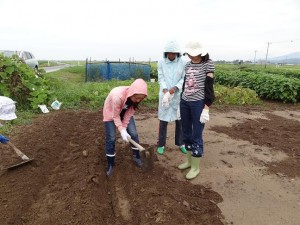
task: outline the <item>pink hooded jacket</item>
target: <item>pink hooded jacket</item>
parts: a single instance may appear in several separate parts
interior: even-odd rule
[[[119,131],[127,127],[128,124],[130,119],[133,115],[135,111],[133,107],[130,107],[125,113],[123,121],[121,121],[120,114],[128,98],[134,95],[135,94],[143,94],[147,96],[147,83],[142,79],[137,79],[129,86],[121,86],[113,88],[110,92],[105,101],[103,109],[103,121],[114,121],[115,124]]]

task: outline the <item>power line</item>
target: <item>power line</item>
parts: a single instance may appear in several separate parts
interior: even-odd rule
[[[267,49],[265,63],[265,69],[266,67],[268,55],[269,47],[270,44],[276,44],[285,43],[289,42],[292,43],[296,41],[300,40],[300,39],[295,39],[286,41],[272,42],[268,42],[267,45]]]
[[[292,40],[286,40],[282,41],[272,42],[269,44],[273,44],[286,43],[290,43],[288,42],[292,43],[296,41],[299,41],[300,39],[294,39]]]

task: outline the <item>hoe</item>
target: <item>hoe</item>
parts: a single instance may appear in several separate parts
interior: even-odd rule
[[[10,141],[6,143],[10,146],[11,146],[18,156],[21,157],[22,161],[22,162],[9,166],[3,169],[6,169],[4,170],[13,169],[27,163],[31,162],[33,159],[33,158],[31,159],[28,157],[22,152],[12,143],[10,142],[12,141]]]
[[[152,169],[153,168],[154,158],[153,147],[149,147],[145,149],[145,148],[140,145],[130,138],[127,139],[133,144],[133,145],[139,149],[140,153],[140,155],[142,163],[142,167],[143,171],[147,171]]]

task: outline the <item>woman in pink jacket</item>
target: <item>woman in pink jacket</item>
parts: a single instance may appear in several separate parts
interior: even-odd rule
[[[107,176],[111,175],[114,164],[115,158],[116,127],[120,133],[122,138],[124,142],[129,142],[128,137],[135,141],[135,142],[139,143],[139,140],[133,116],[135,111],[138,107],[138,104],[142,101],[147,97],[147,83],[142,79],[137,79],[129,86],[121,86],[113,88],[110,92],[105,101],[103,111],[103,118],[105,129],[106,135],[105,146],[106,156],[108,164],[106,172]],[[140,159],[139,150],[132,145],[133,158],[137,166],[141,166],[141,161]]]

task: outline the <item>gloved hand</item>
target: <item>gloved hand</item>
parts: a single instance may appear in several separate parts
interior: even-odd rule
[[[163,97],[162,102],[162,106],[164,107],[168,107],[169,105],[170,93],[168,92],[166,92]]]
[[[127,133],[126,129],[123,129],[120,131],[123,141],[128,142],[130,141],[127,139],[132,137]]]
[[[200,117],[200,122],[204,124],[205,123],[209,121],[209,110],[207,109],[203,109],[203,110]]]
[[[9,140],[8,138],[2,135],[0,135],[0,141],[2,144],[6,144]]]
[[[170,103],[174,96],[174,94],[170,94],[168,102]]]

